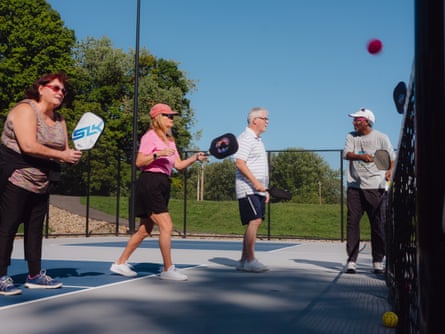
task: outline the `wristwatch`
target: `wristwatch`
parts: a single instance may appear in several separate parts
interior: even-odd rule
[[[156,160],[157,158],[157,154],[155,153],[153,153],[153,160]]]

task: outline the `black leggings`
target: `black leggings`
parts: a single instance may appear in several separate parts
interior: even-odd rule
[[[7,182],[1,195],[0,200],[0,277],[7,274],[7,268],[10,264],[14,241],[19,225],[24,223],[24,248],[25,258],[27,261],[29,274],[32,276],[39,274],[41,267],[42,248],[43,226],[45,216],[47,212],[49,196],[48,194],[38,194],[25,190]]]

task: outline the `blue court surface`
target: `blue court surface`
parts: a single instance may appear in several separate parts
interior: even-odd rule
[[[28,289],[24,288],[22,283],[26,281],[27,269],[26,262],[22,259],[17,259],[12,261],[8,274],[12,277],[17,286],[24,289],[24,294],[0,298],[0,307],[13,305],[19,303],[62,294],[69,292],[98,287],[124,281],[130,279],[109,272],[110,262],[96,261],[77,261],[73,259],[68,260],[45,260],[47,274],[54,278],[56,278],[64,283],[63,289],[44,290],[38,289]],[[218,241],[220,242],[200,240],[199,241],[187,240],[172,240],[172,247],[176,250],[197,250],[204,251],[209,250],[232,251],[240,251],[241,247],[240,242],[226,241]],[[65,243],[62,247],[75,247],[79,248],[86,247],[98,247],[115,248],[121,250],[126,246],[127,239],[123,239],[118,241],[102,241],[99,237],[96,242],[93,238],[86,243]],[[162,269],[162,263],[136,263],[132,262],[133,270],[138,273],[138,277],[151,276],[157,276]],[[283,243],[257,242],[256,252],[262,252],[275,251],[285,247],[297,246],[297,243]],[[158,240],[154,239],[144,240],[138,249],[158,249]],[[176,264],[178,269],[193,268],[197,264]]]
[[[381,321],[382,314],[391,309],[387,301],[387,289],[383,277],[371,273],[370,247],[364,243],[359,258],[357,275],[344,274],[345,244],[340,242],[282,241],[257,241],[256,257],[269,267],[270,271],[258,274],[235,271],[235,266],[240,256],[241,240],[212,240],[172,239],[172,256],[176,266],[188,276],[188,280],[179,282],[159,280],[162,263],[157,238],[146,239],[129,260],[139,276],[128,278],[110,273],[109,267],[120,254],[127,243],[128,237],[92,237],[87,238],[60,238],[44,240],[43,265],[49,275],[63,282],[64,286],[59,289],[28,289],[23,286],[27,272],[26,263],[23,259],[23,240],[16,240],[9,274],[23,294],[14,296],[0,296],[0,324],[3,333],[162,333],[391,333],[395,333],[394,329],[385,328]]]
[[[210,250],[233,251],[241,251],[241,243],[239,242],[228,241],[202,240],[172,240],[172,248],[177,249]],[[256,251],[263,252],[278,250],[282,248],[295,246],[299,244],[295,242],[256,242]],[[93,247],[115,247],[124,248],[126,244],[126,240],[121,241],[101,242],[99,241],[95,243],[79,244],[66,244],[66,246],[73,246],[78,247],[83,245]],[[140,246],[140,248],[151,248],[158,249],[158,241],[152,239],[150,240],[145,240]]]

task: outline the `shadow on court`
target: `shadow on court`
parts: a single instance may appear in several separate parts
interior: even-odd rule
[[[173,247],[177,264],[190,278],[185,283],[159,280],[160,258],[147,262],[147,257],[153,258],[160,255],[146,243],[134,256],[133,266],[140,276],[131,279],[111,274],[108,270],[111,262],[122,249],[111,245],[104,247],[99,238],[95,240],[81,240],[74,242],[51,241],[52,245],[47,247],[48,259],[56,255],[60,258],[45,260],[50,275],[63,281],[65,287],[55,290],[30,290],[24,288],[21,296],[0,297],[0,321],[5,332],[22,333],[170,333],[380,333],[394,333],[393,329],[384,328],[381,323],[381,315],[389,309],[386,286],[382,278],[371,273],[368,253],[361,255],[363,262],[359,264],[359,272],[354,275],[343,274],[344,245],[333,243],[287,243],[258,252],[257,256],[270,267],[271,271],[260,274],[240,272],[235,270],[239,252],[239,242],[224,242],[212,241],[212,247],[204,248],[205,243],[192,240],[182,240],[183,245],[176,243]],[[24,260],[14,259],[14,281],[24,282],[26,268]],[[92,252],[96,255],[94,261],[81,260]],[[78,261],[71,259],[74,254],[78,255]],[[107,242],[122,242],[117,238]],[[11,299],[21,299],[13,304]],[[60,259],[63,253],[67,260]]]

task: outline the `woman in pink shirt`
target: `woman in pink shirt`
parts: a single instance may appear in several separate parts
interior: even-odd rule
[[[168,203],[170,195],[170,176],[173,169],[182,170],[190,166],[196,161],[202,161],[206,159],[206,155],[201,152],[196,154],[185,160],[181,160],[171,131],[174,124],[174,116],[178,114],[171,109],[168,105],[159,103],[153,106],[150,111],[151,123],[150,129],[142,136],[135,166],[142,170],[136,185],[135,202],[135,215],[141,218],[141,223],[137,232],[132,235],[119,259],[109,269],[114,273],[129,277],[137,276],[136,272],[132,270],[127,262],[130,256],[145,238],[150,235],[154,224],[158,225],[160,233],[159,238],[159,244],[163,260],[164,268],[160,275],[160,279],[177,280],[187,280],[187,276],[177,270],[174,265],[171,258],[171,236],[173,229],[173,223],[168,210]]]

